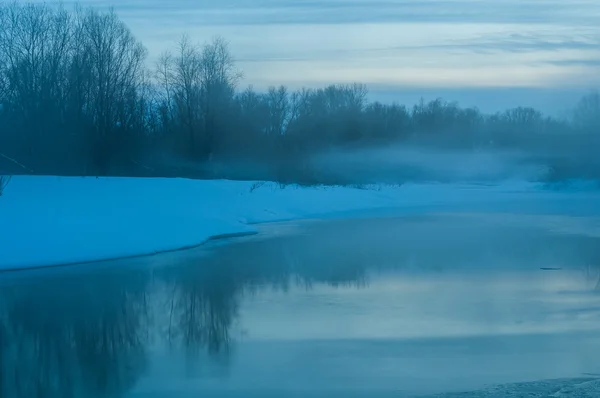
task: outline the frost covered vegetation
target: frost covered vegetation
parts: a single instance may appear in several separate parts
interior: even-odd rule
[[[440,99],[410,107],[368,101],[367,87],[358,84],[292,91],[283,86],[260,92],[240,87],[241,74],[225,41],[219,37],[198,46],[195,38],[183,37],[153,65],[148,62],[146,49],[114,12],[76,6],[73,10],[41,4],[0,3],[0,154],[0,174],[179,176],[199,178],[270,179],[284,182],[317,183],[354,183],[360,173],[374,175],[369,168],[350,173],[345,162],[338,164],[334,154],[392,145],[403,150],[396,153],[386,153],[387,158],[404,159],[404,149],[451,151],[462,154],[487,153],[518,154],[519,160],[544,166],[544,173],[535,176],[547,179],[596,178],[600,175],[600,162],[595,152],[600,143],[600,96],[596,93],[585,96],[568,119],[549,118],[535,109],[519,107],[491,115]],[[426,178],[422,167],[413,172],[409,166],[401,162],[386,172],[386,179]]]

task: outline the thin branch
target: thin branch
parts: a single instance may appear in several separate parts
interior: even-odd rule
[[[4,190],[8,185],[12,178],[12,176],[0,176],[0,195],[1,197],[4,191]]]
[[[34,171],[28,168],[16,160],[2,153],[0,153],[0,157],[2,157],[8,160],[22,168],[30,173],[34,173]]]

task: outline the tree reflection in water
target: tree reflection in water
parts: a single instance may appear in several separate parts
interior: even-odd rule
[[[598,258],[599,246],[596,239],[583,240],[575,236],[552,237],[528,230],[504,229],[473,223],[468,227],[451,222],[412,217],[401,220],[379,221],[369,228],[319,226],[305,234],[263,240],[257,237],[239,241],[235,244],[126,262],[83,266],[22,274],[12,278],[0,279],[0,397],[113,397],[123,395],[140,379],[159,346],[173,353],[183,351],[193,362],[203,353],[214,358],[228,358],[235,336],[240,306],[245,296],[257,294],[267,289],[286,291],[294,286],[309,289],[320,283],[336,286],[362,287],[368,283],[367,275],[375,270],[389,271],[415,263],[420,270],[434,271],[439,268],[464,264],[486,264],[493,261],[506,263],[560,261],[583,264]]]
[[[233,339],[231,335],[238,316],[238,309],[243,295],[252,295],[264,289],[288,290],[292,284],[309,288],[315,283],[325,283],[335,286],[349,285],[360,286],[365,284],[366,263],[356,258],[354,262],[339,263],[335,266],[318,262],[307,250],[297,251],[298,247],[281,241],[261,241],[249,240],[215,252],[200,262],[192,262],[184,266],[170,267],[157,270],[155,276],[167,287],[163,290],[170,293],[166,306],[168,314],[168,327],[162,329],[162,334],[172,347],[182,346],[190,354],[204,350],[213,355],[227,352]]]
[[[148,312],[146,289],[149,280],[147,273],[122,273],[108,272],[90,275],[50,276],[21,281],[14,285],[2,287],[2,382],[2,396],[21,397],[68,397],[94,395],[108,396],[116,395],[133,385],[144,368]]]
[[[153,267],[148,264],[113,264],[73,269],[46,270],[39,275],[31,272],[0,287],[0,323],[1,353],[0,392],[3,397],[39,397],[120,396],[132,387],[143,373],[154,344],[167,346],[172,350],[184,350],[192,360],[203,351],[213,357],[228,355],[233,340],[232,335],[241,299],[265,289],[288,290],[293,283],[309,288],[318,281],[338,286],[346,284],[364,285],[364,265],[359,261],[343,264],[337,273],[333,267],[319,267],[317,263],[308,265],[302,257],[288,246],[265,241],[241,243],[225,250],[217,250],[209,256],[195,256],[164,267]]]

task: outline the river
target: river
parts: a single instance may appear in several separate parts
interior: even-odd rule
[[[457,212],[350,220],[289,222],[261,226],[259,235],[210,244],[194,250],[132,260],[2,274],[0,279],[1,397],[277,397],[426,396],[478,390],[489,398],[491,386],[507,384],[543,396],[595,382],[594,374],[600,373],[600,297],[598,293],[600,249],[594,218],[562,215]],[[493,390],[505,397],[508,390]],[[539,381],[563,378],[555,383]]]

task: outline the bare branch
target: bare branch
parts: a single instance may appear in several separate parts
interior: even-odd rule
[[[7,187],[12,178],[12,176],[6,176],[0,175],[0,196],[2,196],[6,187]]]

